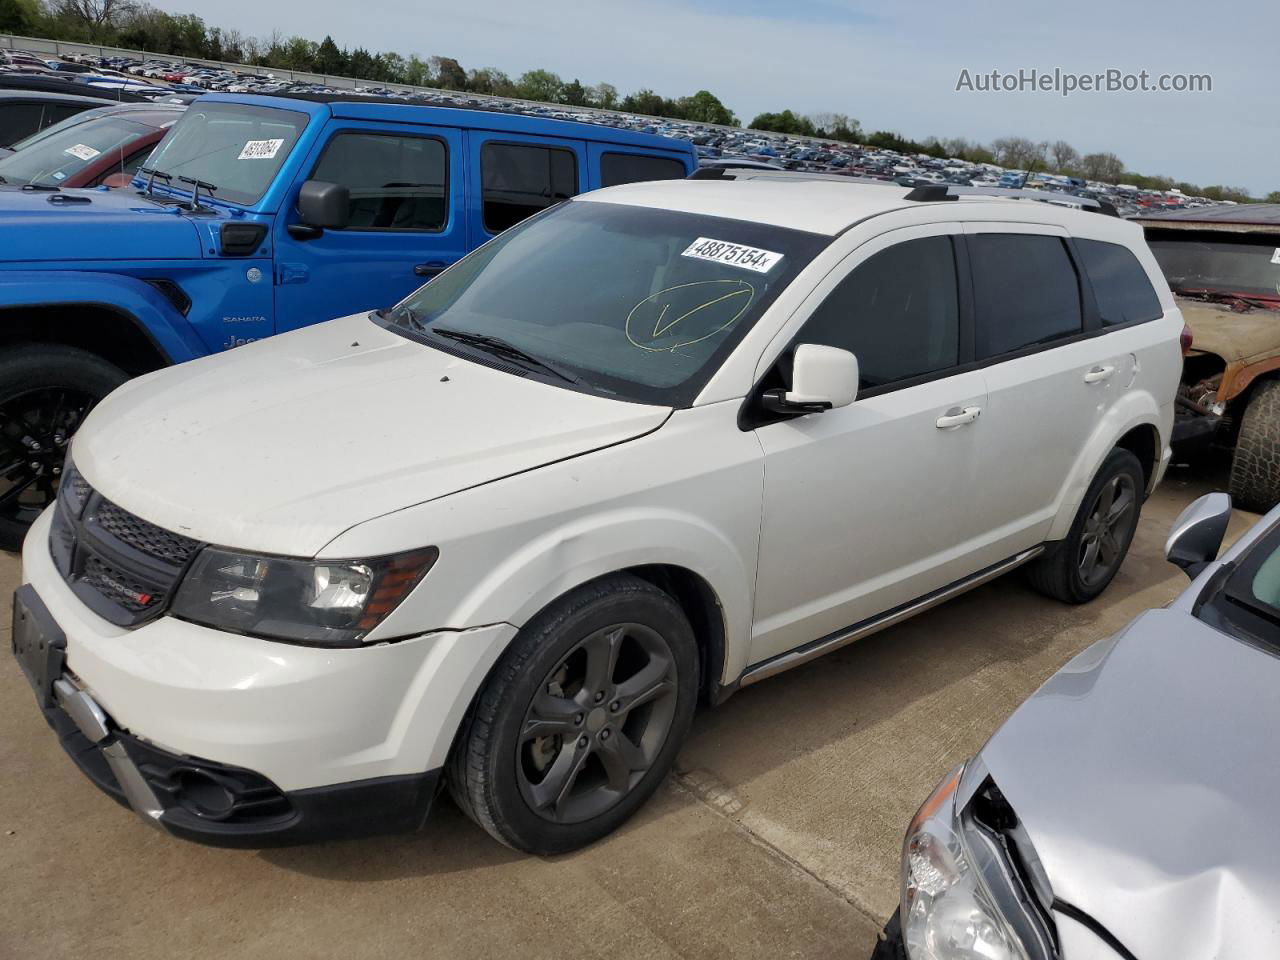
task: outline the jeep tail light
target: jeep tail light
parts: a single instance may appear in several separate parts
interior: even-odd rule
[[[1193,343],[1193,332],[1189,325],[1184,322],[1184,325],[1180,335],[1180,343],[1182,355],[1186,357],[1191,350]]]

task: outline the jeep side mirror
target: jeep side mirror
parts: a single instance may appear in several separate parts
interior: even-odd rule
[[[1227,493],[1210,493],[1199,498],[1187,507],[1175,521],[1165,548],[1166,558],[1193,579],[1210,563],[1216,559],[1231,517],[1232,501]]]
[[[856,357],[849,351],[825,345],[803,344],[795,349],[790,390],[771,390],[762,397],[765,408],[775,413],[812,413],[848,406],[856,399],[859,382],[859,366]]]
[[[350,209],[350,192],[347,186],[323,181],[309,180],[302,184],[298,197],[297,206],[302,226],[308,236],[318,236],[324,228],[343,228],[349,223]],[[300,239],[304,239],[290,230],[291,234]]]

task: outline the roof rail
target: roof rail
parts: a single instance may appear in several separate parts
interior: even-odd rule
[[[1118,217],[1118,212],[1113,204],[1091,198],[1055,192],[1023,188],[996,188],[938,184],[913,188],[903,199],[918,202],[933,202],[957,200],[963,197],[989,197],[1031,200]]]

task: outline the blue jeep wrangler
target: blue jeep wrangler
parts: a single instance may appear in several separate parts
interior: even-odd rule
[[[391,305],[471,250],[525,217],[582,191],[633,181],[684,177],[696,169],[695,151],[687,142],[591,124],[349,96],[280,97],[209,95],[194,103],[160,143],[130,189],[73,191],[48,188],[0,188],[0,547],[16,549],[26,527],[53,497],[67,441],[94,402],[131,376],[346,314]]]

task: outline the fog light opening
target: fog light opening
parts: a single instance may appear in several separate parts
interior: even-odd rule
[[[236,797],[214,777],[201,771],[193,769],[184,769],[174,773],[173,778],[176,788],[174,796],[178,803],[187,811],[201,818],[219,820],[232,814]]]

